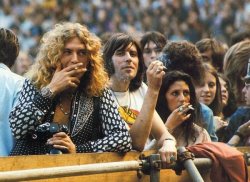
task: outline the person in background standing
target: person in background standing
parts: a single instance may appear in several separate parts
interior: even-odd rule
[[[202,61],[208,63],[210,63],[218,72],[222,72],[223,68],[223,59],[227,49],[225,47],[222,42],[217,41],[216,39],[210,38],[204,38],[206,39],[202,39],[195,44],[198,49],[200,52],[202,57]]]
[[[10,69],[13,65],[19,53],[19,44],[17,36],[9,29],[1,28],[0,31],[0,85],[1,83],[0,90],[0,146],[0,156],[8,156],[12,148],[14,143],[14,139],[11,132],[9,121],[9,114],[14,106],[16,105],[19,95],[21,89],[24,81],[24,78],[10,71]]]
[[[250,119],[250,107],[246,105],[244,92],[243,94],[242,90],[243,90],[245,86],[245,82],[244,78],[247,73],[248,64],[250,57],[250,40],[246,40],[238,43],[229,48],[229,49],[225,55],[223,68],[225,77],[228,79],[231,86],[232,91],[235,96],[236,99],[237,109],[230,118],[229,123],[227,127],[227,132],[225,132],[225,142],[229,141],[235,133],[240,125],[241,125]]]
[[[164,46],[166,45],[167,41],[164,35],[159,32],[155,31],[151,31],[144,34],[141,38],[140,43],[143,53],[144,63],[147,69],[151,62],[152,62],[156,60],[160,54]]]
[[[25,52],[20,51],[19,55],[16,60],[15,64],[12,66],[11,70],[15,73],[22,76],[28,71],[33,63],[32,57],[30,56]]]

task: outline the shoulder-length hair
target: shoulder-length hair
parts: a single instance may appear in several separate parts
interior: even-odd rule
[[[55,72],[57,66],[60,62],[64,47],[67,41],[71,39],[76,37],[80,39],[85,46],[87,50],[87,59],[91,62],[88,66],[88,71],[84,75],[81,80],[80,89],[88,95],[91,96],[101,96],[102,92],[106,85],[108,78],[107,73],[105,72],[103,60],[101,54],[100,47],[101,49],[101,43],[99,38],[93,34],[89,32],[87,28],[79,23],[74,23],[66,22],[59,24],[55,25],[54,29],[50,30],[49,32],[45,33],[41,40],[40,48],[36,59],[35,63],[27,75],[33,82],[35,86],[39,89],[49,84]]]
[[[116,33],[108,40],[104,46],[103,51],[103,56],[105,64],[105,67],[108,73],[109,77],[113,75],[115,72],[114,66],[113,64],[112,57],[117,49],[125,49],[128,45],[132,44],[135,45],[138,54],[139,64],[137,73],[134,79],[132,79],[130,83],[129,88],[130,91],[134,91],[138,89],[141,85],[143,77],[144,67],[144,63],[142,51],[139,43],[137,40],[137,39],[130,35],[123,33]]]
[[[162,85],[160,89],[158,98],[156,106],[156,110],[160,116],[165,123],[167,119],[172,112],[169,109],[167,100],[165,96],[170,87],[177,81],[183,81],[188,85],[190,93],[190,104],[194,107],[195,111],[190,111],[191,115],[189,119],[181,124],[180,126],[183,130],[185,135],[185,138],[188,145],[188,139],[191,138],[195,141],[197,137],[198,137],[193,124],[195,123],[201,126],[203,125],[201,114],[201,110],[200,105],[196,97],[195,89],[191,78],[188,74],[178,71],[168,71],[164,76],[162,81]]]
[[[246,40],[238,43],[229,48],[225,55],[224,60],[223,68],[224,74],[228,79],[232,87],[231,87],[236,98],[237,104],[238,106],[242,105],[246,105],[243,97],[242,90],[244,86],[244,79],[243,79],[247,73],[247,67],[250,56],[250,40]]]
[[[237,110],[237,106],[235,96],[232,91],[230,82],[229,81],[223,74],[219,73],[218,76],[220,78],[226,82],[227,89],[228,93],[228,99],[227,103],[222,109],[222,111],[224,118],[228,118],[229,117]]]
[[[209,63],[203,63],[203,65],[207,73],[209,73],[215,77],[216,83],[216,90],[215,97],[212,102],[207,106],[214,112],[212,113],[216,116],[219,116],[222,110],[222,103],[221,88],[218,75],[217,72],[217,70]]]
[[[211,63],[218,72],[222,72],[223,64],[223,59],[226,52],[226,48],[224,48],[223,43],[213,38],[205,38],[203,39],[202,39],[195,44],[198,49],[201,52],[199,53],[203,53],[207,51],[211,51],[211,59],[212,57]]]
[[[167,41],[164,35],[159,32],[155,31],[149,31],[151,32],[147,32],[141,37],[140,44],[142,49],[144,49],[145,45],[149,43],[151,41],[158,47],[162,49],[166,45]]]

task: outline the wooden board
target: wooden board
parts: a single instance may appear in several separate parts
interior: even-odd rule
[[[141,153],[137,152],[130,152],[125,154],[111,153],[90,153],[80,154],[58,155],[45,155],[23,156],[0,157],[0,171],[8,171],[39,168],[52,167],[66,166],[86,164],[101,163],[114,162],[123,161],[138,160]],[[104,182],[108,181],[121,182],[146,181],[150,181],[150,177],[147,175],[143,175],[139,179],[136,171],[131,171],[127,172],[121,172],[90,175],[59,178],[41,180],[33,180],[36,181],[53,181],[57,182],[66,181],[83,181]],[[187,171],[183,171],[181,176],[177,176],[173,170],[169,169],[165,169],[160,171],[160,181],[177,182],[188,182],[191,180],[186,172]],[[206,170],[201,173],[208,181],[209,176],[209,172]],[[243,152],[250,152],[250,148],[239,148]],[[156,152],[154,151],[149,151],[142,153],[146,156]],[[247,168],[250,174],[250,167]]]

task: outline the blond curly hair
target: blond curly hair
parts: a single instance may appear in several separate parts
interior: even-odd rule
[[[56,69],[56,65],[60,64],[60,59],[66,42],[71,39],[75,37],[79,38],[85,46],[88,52],[87,57],[90,62],[89,68],[81,80],[81,82],[85,82],[81,88],[88,96],[100,96],[103,90],[106,86],[108,80],[108,76],[104,68],[104,65],[101,53],[101,42],[99,38],[93,34],[84,26],[78,23],[63,22],[65,23],[56,24],[54,28],[46,33],[42,36],[40,47],[35,63],[30,70],[26,75],[33,83],[39,89],[49,84],[54,74]]]

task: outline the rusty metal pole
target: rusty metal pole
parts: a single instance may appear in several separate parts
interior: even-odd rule
[[[150,170],[150,182],[159,182],[160,180],[160,176],[161,162],[160,155],[158,154],[152,154],[149,156]]]
[[[187,171],[193,182],[204,182],[204,181],[195,165],[192,159],[188,159],[184,161],[183,164],[183,165]],[[185,147],[182,147],[178,148],[178,153],[182,153],[187,151]]]

